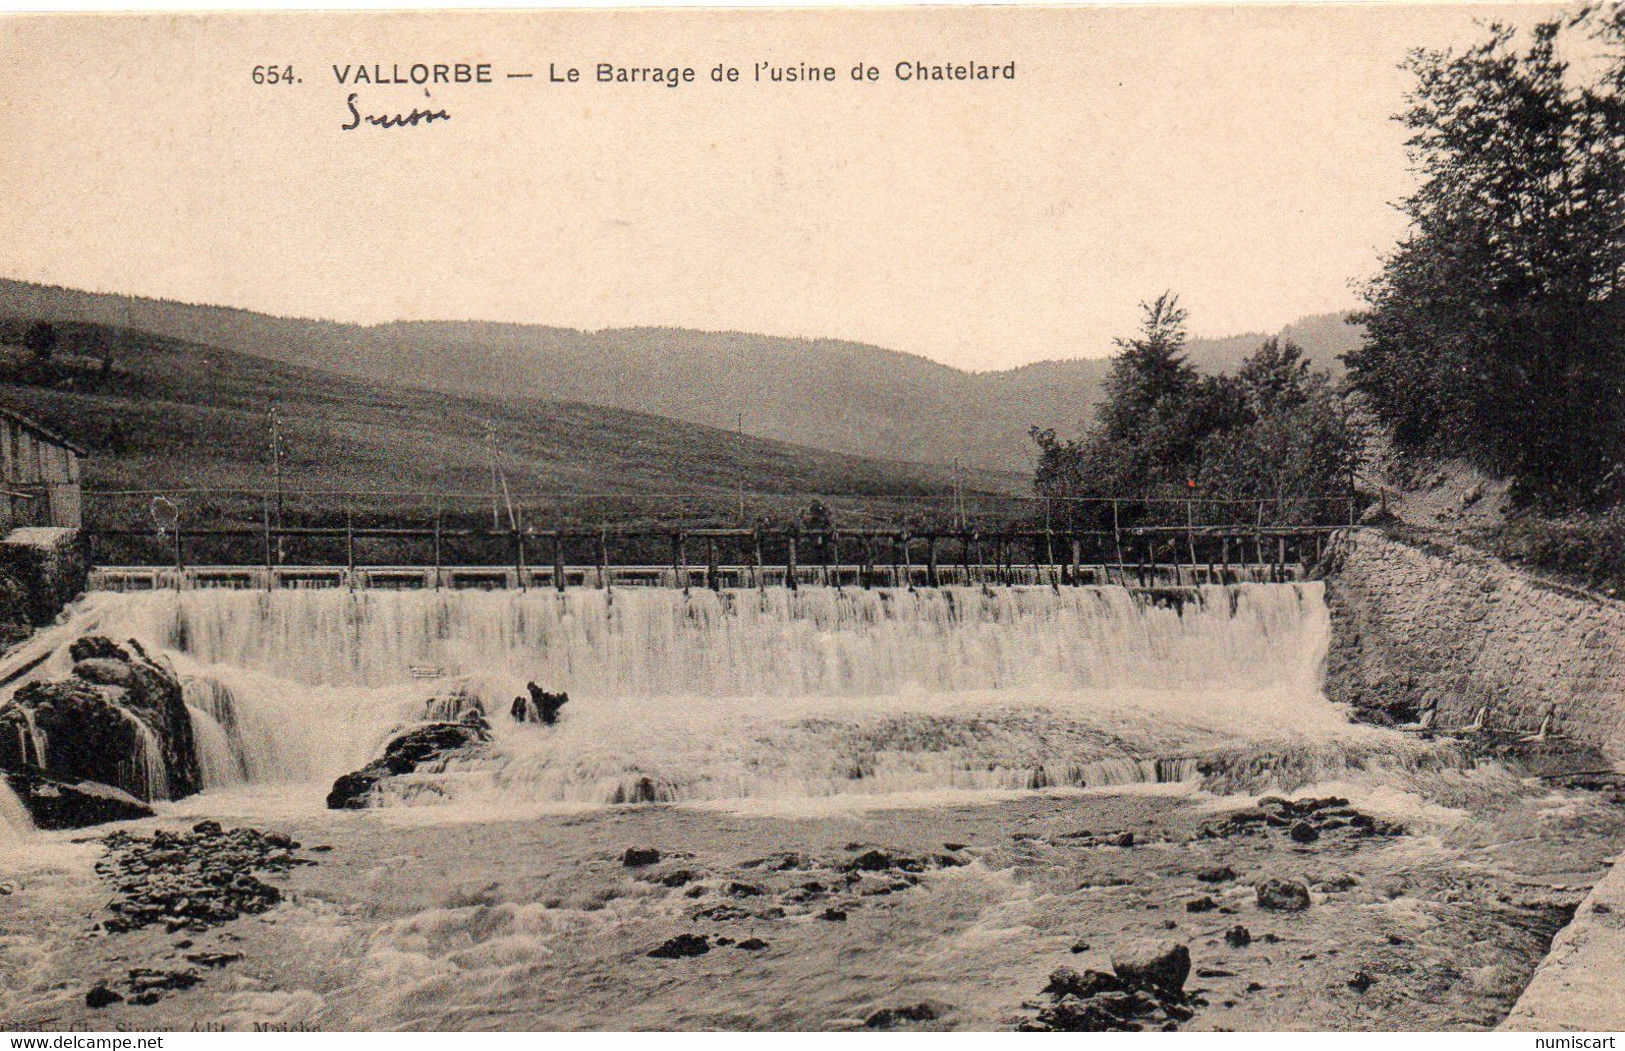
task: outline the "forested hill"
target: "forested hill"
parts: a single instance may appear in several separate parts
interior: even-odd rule
[[[1109,365],[1103,356],[1044,362],[1009,370],[971,373],[908,354],[860,343],[664,328],[635,328],[589,332],[545,326],[473,322],[405,322],[368,326],[273,316],[244,310],[81,291],[0,280],[0,316],[100,323],[338,373],[372,382],[494,398],[543,398],[638,411],[730,430],[743,413],[744,429],[751,435],[852,455],[941,464],[953,461],[995,470],[1031,472],[1034,457],[1027,430],[1035,424],[1073,435],[1092,412]],[[1354,331],[1333,314],[1300,321],[1288,329],[1318,362],[1326,364],[1354,342]],[[1220,340],[1192,340],[1190,358],[1206,369],[1227,369],[1258,345],[1263,333]],[[1105,354],[1111,348],[1090,346],[1080,353]]]

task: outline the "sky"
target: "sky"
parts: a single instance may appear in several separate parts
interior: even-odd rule
[[[1397,112],[1410,78],[1400,67],[1408,48],[1458,46],[1480,35],[1474,20],[1533,21],[1549,8],[1441,4],[1345,6],[490,13],[10,16],[0,20],[0,276],[336,320],[485,319],[591,328],[662,325],[862,340],[974,370],[1104,354],[1137,323],[1137,303],[1169,288],[1179,293],[1198,335],[1272,330],[1304,315],[1348,308],[1404,226],[1392,203],[1410,187]],[[333,67],[418,64],[490,63],[491,84],[341,85]],[[904,82],[893,75],[898,63],[1015,65],[1015,80]],[[630,68],[693,67],[696,81],[678,85],[596,83],[599,62]],[[754,64],[834,66],[834,83],[755,83]],[[450,117],[406,127],[343,127],[359,115],[444,111]],[[254,84],[255,66],[294,67],[295,83]],[[741,69],[739,82],[711,82],[717,65]],[[853,82],[858,64],[878,68],[878,81]]]

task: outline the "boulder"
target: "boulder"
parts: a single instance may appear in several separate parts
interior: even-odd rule
[[[72,782],[50,777],[34,769],[3,771],[0,775],[21,801],[36,828],[48,830],[79,828],[115,821],[133,820],[153,815],[151,808],[126,792],[108,785],[88,781]]]
[[[874,1012],[865,1019],[865,1027],[872,1029],[889,1029],[901,1023],[936,1021],[948,1011],[946,1005],[928,1001],[923,1001],[915,1004],[882,1009]]]
[[[711,946],[706,935],[685,934],[675,936],[645,955],[653,958],[673,959],[703,955],[710,952]]]
[[[1124,984],[1117,976],[1092,969],[1086,969],[1081,973],[1070,967],[1061,967],[1051,973],[1048,983],[1042,992],[1055,997],[1072,996],[1086,999],[1102,992],[1117,992],[1124,990]]]
[[[1255,884],[1256,901],[1260,908],[1277,911],[1302,911],[1310,908],[1311,902],[1309,890],[1303,883],[1297,881],[1273,879],[1266,879]]]
[[[152,661],[134,641],[127,648],[103,636],[86,636],[68,647],[75,664],[69,678],[24,684],[0,711],[0,769],[16,770],[32,768],[67,782],[92,781],[117,787],[143,800],[178,799],[201,790],[202,780],[190,718],[178,678],[168,668]]]
[[[490,741],[490,732],[483,719],[465,721],[429,723],[409,729],[397,735],[387,743],[381,756],[361,769],[337,778],[325,802],[329,809],[364,809],[371,804],[377,784],[390,778],[417,772],[427,767],[442,766],[447,761],[460,755],[471,755]]]
[[[570,700],[566,692],[552,693],[544,690],[535,683],[527,683],[528,696],[515,697],[512,707],[511,714],[514,721],[524,723],[536,723],[544,725],[554,725],[557,721],[560,709]]]
[[[1118,979],[1129,989],[1144,989],[1163,997],[1177,999],[1182,995],[1184,983],[1191,971],[1191,959],[1188,946],[1171,940],[1144,939],[1115,949],[1112,954],[1112,967]]]
[[[624,867],[639,867],[657,864],[662,858],[661,852],[655,848],[649,848],[629,847],[623,852],[622,863]]]

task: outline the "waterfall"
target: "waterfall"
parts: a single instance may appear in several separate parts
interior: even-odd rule
[[[20,843],[29,837],[33,830],[32,821],[25,807],[4,778],[0,776],[0,849]]]
[[[490,714],[496,739],[486,755],[424,778],[403,778],[388,788],[402,802],[433,798],[596,802],[883,793],[948,788],[1036,788],[1194,777],[1197,753],[1260,739],[1293,741],[1357,732],[1318,692],[1330,626],[1320,584],[1309,583],[1214,586],[1152,597],[1116,587],[853,589],[495,591],[198,590],[101,595],[94,599],[107,631],[168,651],[185,685],[210,787],[242,781],[321,781],[366,763],[393,731],[414,721],[454,717],[475,702]],[[558,726],[516,725],[506,712],[529,681],[572,697]]]

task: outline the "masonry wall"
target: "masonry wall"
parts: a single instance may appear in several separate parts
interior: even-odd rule
[[[1386,713],[1400,721],[1410,721],[1429,698],[1437,702],[1437,724],[1444,727],[1468,725],[1483,708],[1490,728],[1535,732],[1550,712],[1555,733],[1601,746],[1615,756],[1625,756],[1625,604],[1534,581],[1505,564],[1462,546],[1430,551],[1367,529],[1344,532],[1333,544],[1328,562],[1327,595],[1334,628],[1327,669],[1327,694],[1331,699]]]

